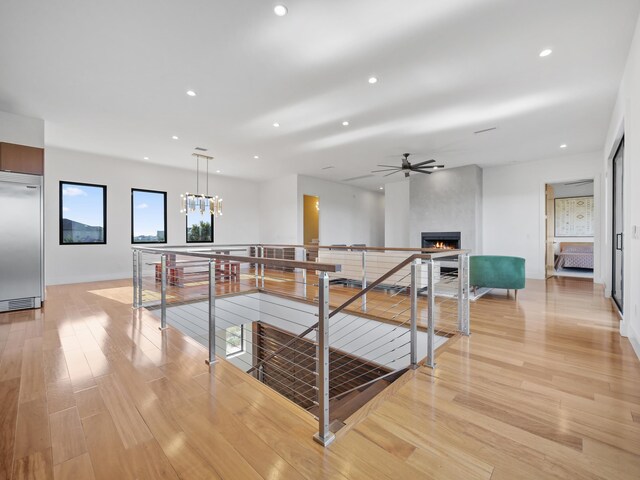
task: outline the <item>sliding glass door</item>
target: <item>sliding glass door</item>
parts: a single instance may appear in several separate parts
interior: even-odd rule
[[[613,221],[612,230],[613,234],[612,271],[613,276],[612,281],[612,290],[611,294],[621,313],[623,312],[624,271],[623,268],[624,243],[623,218],[623,169],[624,147],[624,138],[623,138],[613,160],[613,213],[612,217]]]

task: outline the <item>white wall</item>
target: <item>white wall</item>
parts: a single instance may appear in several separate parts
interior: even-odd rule
[[[385,184],[385,241],[384,246],[389,247],[398,247],[400,248],[409,246],[410,219],[410,182],[409,179],[392,183]]]
[[[45,154],[45,267],[46,285],[131,277],[131,188],[167,191],[167,237],[169,245],[185,244],[185,217],[180,212],[179,194],[195,190],[195,172],[184,169],[171,168],[87,153],[47,147]],[[107,185],[107,245],[59,245],[59,184],[61,180]],[[255,242],[259,235],[258,183],[216,175],[210,175],[210,191],[224,198],[224,215],[215,220],[215,243],[244,243]]]
[[[640,229],[640,159],[640,19],[639,19],[631,46],[605,145],[603,166],[607,177],[607,193],[604,225],[606,230],[603,252],[607,252],[604,274],[607,289],[610,293],[611,275],[611,263],[610,258],[611,246],[611,180],[612,176],[611,161],[623,132],[625,137],[624,174],[623,188],[624,218],[624,302],[624,319],[621,325],[621,333],[628,336],[640,358],[640,233],[632,237],[633,228]]]
[[[8,113],[0,111],[0,142],[4,142],[35,147],[44,148],[44,121],[40,119],[36,119]]]
[[[297,212],[297,239],[299,243],[303,243],[303,195],[318,195],[320,208],[319,219],[320,228],[319,230],[320,244],[324,245],[337,244],[348,244],[360,243],[369,246],[384,246],[385,212],[384,197],[381,193],[373,192],[352,186],[305,176],[298,176]]]
[[[260,236],[259,242],[269,244],[296,244],[298,240],[298,231],[297,220],[298,216],[297,193],[297,176],[296,174],[261,182],[259,186],[259,203],[253,206],[259,210]]]
[[[524,257],[526,261],[526,274],[528,278],[544,278],[545,266],[545,183],[557,183],[588,178],[594,178],[594,190],[596,233],[594,240],[594,281],[601,282],[601,256],[600,248],[601,214],[603,198],[601,190],[602,164],[599,152],[587,153],[518,164],[490,167],[483,170],[483,254],[510,255]]]

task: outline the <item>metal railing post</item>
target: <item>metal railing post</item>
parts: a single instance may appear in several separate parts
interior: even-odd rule
[[[138,255],[137,254],[137,250],[133,250],[132,255],[132,273],[133,295],[132,308],[136,309],[139,307],[138,302],[138,281],[137,274],[138,276],[137,259]]]
[[[307,269],[303,267],[302,272],[303,294],[306,299],[307,293]],[[302,250],[303,256],[302,260],[307,262],[307,251],[304,247]]]
[[[259,286],[259,267],[258,263],[254,263],[254,267],[255,287],[258,288]],[[259,257],[259,251],[260,247],[256,246],[254,246],[254,254],[256,258]]]
[[[161,324],[160,329],[162,330],[166,329],[167,325],[166,316],[166,298],[167,276],[167,255],[162,253],[161,258]]]
[[[138,307],[143,307],[143,252],[139,250],[137,252],[137,278],[138,286],[137,290],[138,294],[138,301],[137,303]]]
[[[417,352],[417,303],[418,299],[417,295],[418,291],[417,284],[418,286],[417,278],[418,268],[420,264],[420,260],[414,260],[411,264],[410,303],[410,360],[412,368],[416,368],[418,363]]]
[[[464,267],[465,269],[464,260],[464,254],[458,254],[458,286],[457,297],[458,305],[457,303],[458,311],[458,329],[461,333],[464,329]]]
[[[434,352],[435,312],[435,292],[434,269],[434,261],[431,259],[427,261],[428,273],[428,306],[427,319],[428,323],[427,330],[427,356],[426,367],[435,368]]]
[[[261,288],[265,289],[264,288],[265,276],[265,266],[263,262],[261,265]],[[261,257],[264,258],[265,258],[265,247],[260,247],[261,249]]]
[[[469,257],[468,253],[463,255],[464,274],[463,279],[463,328],[462,330],[463,334],[467,336],[470,335],[470,310],[469,297],[470,293],[469,280]]]
[[[324,446],[328,446],[336,437],[329,429],[330,418],[329,415],[329,311],[329,278],[327,272],[321,272],[319,276],[319,295],[318,330],[317,373],[318,417],[319,429],[318,433],[314,435],[314,440]]]
[[[362,288],[363,290],[367,288],[367,283],[366,260],[366,251],[362,250]],[[367,296],[365,293],[362,297],[362,311],[366,313],[367,307]]]
[[[216,363],[216,333],[215,308],[216,290],[215,292],[216,282],[215,278],[216,262],[212,258],[209,262],[209,297],[208,306],[209,328],[209,337],[208,341],[209,345],[209,359],[205,362],[209,365]]]

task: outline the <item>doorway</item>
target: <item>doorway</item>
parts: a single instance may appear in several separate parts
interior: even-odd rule
[[[320,208],[319,197],[310,195],[303,195],[303,237],[304,245],[319,245],[319,216]],[[314,261],[317,256],[317,248],[307,248],[307,260]]]
[[[545,185],[545,225],[546,229],[545,240],[545,277],[573,277],[589,279],[594,279],[594,247],[595,229],[597,225],[595,221],[594,180],[584,178]]]
[[[623,202],[623,185],[624,137],[623,137],[613,159],[612,214],[612,231],[613,235],[612,244],[612,285],[611,294],[621,314],[623,314],[624,298],[623,299],[624,283],[624,272],[623,268],[624,254],[624,240],[623,217],[624,213]]]

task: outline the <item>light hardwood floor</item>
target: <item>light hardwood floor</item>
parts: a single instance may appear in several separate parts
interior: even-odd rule
[[[529,282],[516,301],[500,292],[487,295],[472,305],[471,337],[451,341],[437,357],[437,369],[420,368],[369,409],[369,414],[325,450],[311,440],[317,425],[306,413],[222,361],[208,371],[205,349],[173,329],[160,333],[151,314],[131,310],[128,281],[120,281],[50,287],[44,310],[0,314],[0,478],[113,479],[145,478],[154,479],[316,479],[435,479],[640,479],[640,364],[628,341],[618,336],[616,316],[600,288],[585,280],[564,278]]]

